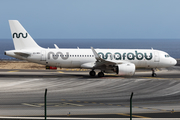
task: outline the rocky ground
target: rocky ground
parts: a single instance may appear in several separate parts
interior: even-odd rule
[[[33,63],[25,61],[10,61],[4,60],[6,61],[2,60],[4,61],[0,61],[0,69],[30,69],[39,70],[37,69],[41,70],[44,70],[45,69],[45,65],[37,64],[38,63]]]

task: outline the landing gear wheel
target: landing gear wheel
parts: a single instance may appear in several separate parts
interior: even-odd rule
[[[153,68],[152,70],[152,77],[156,77],[157,75],[154,70]]]
[[[99,72],[98,75],[98,77],[104,77],[104,73],[103,72]]]
[[[158,75],[156,73],[152,73],[152,77],[156,77]]]
[[[93,70],[89,72],[90,77],[91,76],[95,76],[96,74],[97,73]]]

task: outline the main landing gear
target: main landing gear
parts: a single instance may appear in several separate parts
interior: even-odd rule
[[[96,76],[96,72],[93,70],[89,72],[89,75],[93,77]],[[98,77],[104,77],[104,73],[102,71],[98,73]]]
[[[152,67],[152,77],[156,77],[157,75],[155,72],[155,71]]]
[[[104,77],[104,73],[102,71],[98,73],[98,77]]]
[[[93,70],[89,72],[89,75],[92,76],[96,76],[96,72]]]

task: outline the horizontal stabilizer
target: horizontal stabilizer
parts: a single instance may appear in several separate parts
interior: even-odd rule
[[[32,54],[28,53],[18,52],[13,52],[16,54],[23,57],[27,57],[26,58],[30,56]]]

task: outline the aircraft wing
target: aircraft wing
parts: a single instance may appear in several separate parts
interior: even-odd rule
[[[94,68],[98,68],[105,65],[106,66],[113,66],[119,64],[127,63],[128,62],[122,61],[117,61],[119,62],[115,61],[110,61],[102,59],[97,53],[94,49],[95,48],[91,47],[93,53],[97,61],[96,62]]]

